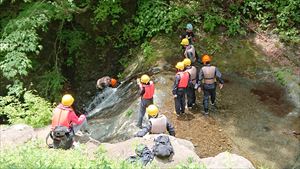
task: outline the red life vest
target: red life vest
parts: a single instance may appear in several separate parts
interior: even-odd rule
[[[52,129],[53,129],[57,126],[65,126],[69,128],[70,126],[70,121],[68,117],[69,115],[69,110],[65,110],[57,107],[57,109],[56,107],[53,113],[52,122]]]
[[[142,87],[145,89],[145,93],[143,94],[143,98],[146,99],[152,99],[154,94],[154,89],[155,91],[153,80],[152,82],[151,80],[149,85],[144,85],[143,83]]]
[[[180,80],[178,84],[178,88],[186,88],[188,85],[189,77],[189,73],[187,72],[179,72],[176,74],[180,75]]]

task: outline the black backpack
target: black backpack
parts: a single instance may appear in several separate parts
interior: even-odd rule
[[[165,159],[170,157],[170,156],[174,155],[174,151],[170,141],[169,137],[164,135],[161,135],[154,139],[155,144],[152,149],[153,152],[155,156],[157,156],[159,158]]]
[[[74,136],[71,132],[69,128],[64,126],[56,126],[48,135],[46,139],[46,142],[49,136],[53,139],[53,144],[51,145],[47,143],[50,148],[52,148],[59,149],[57,148],[66,149],[64,150],[69,149],[72,147],[73,143],[73,136]]]

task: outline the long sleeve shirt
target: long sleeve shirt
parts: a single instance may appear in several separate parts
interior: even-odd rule
[[[179,74],[176,74],[175,77],[175,79],[172,90],[172,94],[175,95],[177,94],[178,86],[179,82],[181,78]]]

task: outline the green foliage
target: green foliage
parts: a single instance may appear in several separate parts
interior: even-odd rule
[[[18,76],[26,76],[28,72],[32,67],[30,57],[40,54],[38,53],[42,50],[42,46],[39,43],[40,38],[37,32],[41,30],[45,31],[47,28],[47,24],[53,19],[70,19],[75,11],[76,7],[71,1],[57,1],[51,2],[43,1],[39,1],[26,4],[18,14],[18,16],[8,22],[1,33],[2,35],[0,41],[0,68],[2,71],[5,78],[12,79]]]
[[[275,1],[253,0],[246,0],[241,8],[244,14],[250,18],[258,20],[260,22],[260,26],[265,29],[274,27],[272,28],[280,34],[280,36],[283,40],[295,42],[300,42],[299,33],[298,29],[300,21],[300,4],[298,0],[281,0]]]
[[[69,54],[66,62],[67,66],[71,66],[74,65],[74,59],[78,59],[79,55],[84,55],[80,52],[83,45],[89,38],[89,35],[86,33],[82,31],[77,30],[71,31],[73,30],[64,30],[60,32],[58,36],[62,38],[62,40],[66,45],[66,46],[68,53]]]
[[[133,110],[132,109],[128,109],[125,113],[126,117],[130,117],[133,113]]]
[[[19,98],[20,96],[24,94],[25,90],[23,87],[23,83],[21,81],[17,80],[15,80],[12,86],[11,84],[6,87],[8,90],[8,95],[14,95]]]
[[[109,16],[112,24],[113,25],[118,22],[118,20],[121,14],[122,14],[126,11],[121,7],[121,0],[99,0],[97,6],[94,10],[94,15],[95,15],[93,19],[94,22],[97,23],[104,21],[108,19]]]
[[[150,1],[146,0],[138,0],[138,9],[134,18],[134,22],[128,24],[123,27],[123,34],[121,38],[122,41],[130,41],[138,43],[144,38],[150,38],[157,34],[157,33],[162,31],[166,33],[170,33],[173,29],[176,26],[180,23],[183,18],[188,16],[188,9],[184,7],[178,7],[173,4],[171,5],[165,4],[163,0]]]
[[[13,168],[69,168],[95,168],[112,169],[119,168],[117,169],[139,168],[143,168],[142,164],[135,163],[131,164],[125,161],[114,161],[107,158],[101,148],[93,154],[94,158],[90,158],[91,153],[89,156],[87,153],[89,150],[85,147],[81,145],[78,149],[64,150],[59,150],[47,149],[44,145],[44,141],[37,142],[30,142],[13,150],[3,150],[3,153],[1,153],[0,161],[2,169]]]
[[[205,1],[201,3],[194,3],[194,5],[199,7],[195,7],[194,12],[201,11],[204,12],[199,14],[201,19],[203,15],[203,29],[208,32],[214,32],[220,27],[226,27],[226,33],[229,35],[245,34],[245,30],[244,26],[250,22],[254,21],[258,22],[261,29],[269,30],[273,30],[280,35],[281,39],[284,40],[294,42],[300,42],[299,30],[300,16],[300,4],[298,0],[279,0],[275,1],[255,0],[247,0],[243,1]],[[203,6],[207,7],[203,10]]]
[[[187,162],[185,163],[187,164],[182,163],[184,164],[180,164],[176,166],[176,169],[207,169],[207,168],[204,164],[200,164],[196,162],[191,158],[188,158]]]
[[[26,91],[23,96],[23,101],[21,102],[19,98],[13,95],[9,95],[4,97],[0,96],[0,115],[5,115],[9,118],[9,122],[13,124],[16,123],[25,123],[33,126],[34,127],[41,127],[46,125],[50,123],[52,112],[52,108],[49,102],[48,102],[42,98],[36,95],[31,91]]]
[[[154,50],[150,43],[149,42],[145,42],[141,45],[142,51],[143,49],[143,54],[145,58],[145,60],[150,60],[154,55]]]
[[[203,28],[205,31],[212,32],[216,29],[216,27],[224,23],[225,23],[225,21],[223,17],[218,15],[219,14],[213,13],[205,13],[204,15],[204,19]]]
[[[60,97],[60,93],[63,87],[63,85],[66,79],[64,77],[58,69],[53,69],[55,70],[45,72],[40,78],[39,76],[39,82],[37,86],[37,88],[39,92],[40,95],[51,100],[56,100]]]
[[[275,75],[276,79],[280,82],[280,84],[284,86],[288,83],[289,79],[287,78],[290,78],[292,74],[291,70],[287,69],[280,69],[276,71],[275,70]]]

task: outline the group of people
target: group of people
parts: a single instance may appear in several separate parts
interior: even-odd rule
[[[183,49],[183,55],[184,59],[176,64],[176,69],[175,80],[172,89],[175,105],[175,113],[178,117],[184,114],[186,108],[190,110],[196,105],[196,89],[199,92],[203,91],[204,94],[203,99],[203,114],[208,116],[209,98],[211,105],[215,106],[217,81],[221,90],[222,90],[224,82],[221,74],[217,67],[210,65],[211,57],[205,53],[200,59],[198,56],[193,43],[195,43],[195,37],[192,24],[187,24],[185,33],[180,36]],[[148,75],[145,74],[136,80],[139,87],[139,93],[141,98],[138,118],[136,126],[142,129],[134,135],[141,138],[148,133],[157,134],[164,133],[168,131],[170,135],[175,136],[175,129],[166,116],[160,113],[158,107],[153,104],[153,98],[155,91],[155,85]],[[54,135],[54,132],[57,126],[65,126],[71,131],[68,133],[76,133],[81,127],[86,128],[86,117],[84,114],[77,117],[72,107],[75,98],[68,94],[63,96],[60,104],[54,109],[52,120],[52,129],[50,134]],[[116,87],[118,84],[117,80],[107,76],[105,76],[97,81],[96,87],[100,90],[102,90],[106,87]],[[149,123],[143,126],[143,118],[147,112]],[[186,100],[186,95],[187,97],[187,103]]]
[[[212,59],[209,55],[205,54],[200,58],[197,53],[193,44],[195,43],[195,36],[193,32],[193,28],[192,24],[187,24],[185,33],[180,36],[181,40],[181,44],[183,48],[183,54],[184,60],[176,64],[177,73],[176,74],[172,92],[175,100],[175,112],[177,116],[179,116],[185,113],[185,106],[190,110],[195,106],[196,102],[196,95],[195,91],[198,90],[199,94],[202,90],[204,94],[203,99],[203,111],[204,115],[208,115],[209,101],[209,97],[210,99],[211,105],[215,106],[217,81],[219,84],[220,89],[222,89],[224,82],[221,74],[217,67],[210,65]],[[187,105],[185,100],[185,96],[187,96]]]

